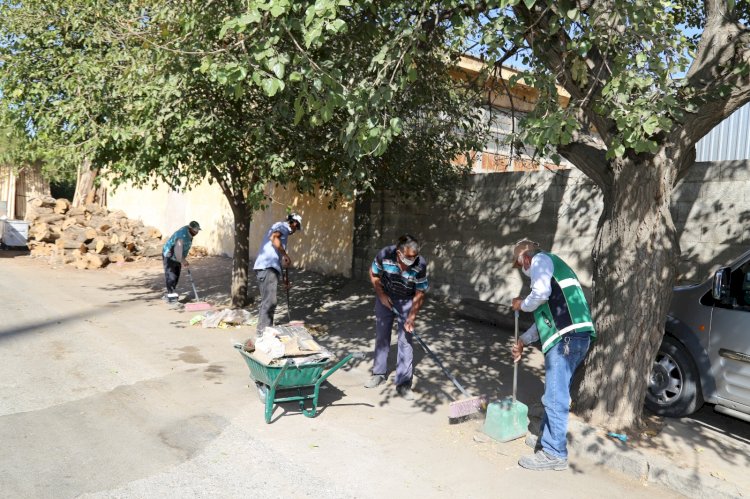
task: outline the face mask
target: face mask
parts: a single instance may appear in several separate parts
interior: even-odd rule
[[[416,257],[410,259],[405,257],[403,253],[398,252],[401,260],[404,265],[409,266],[413,265],[416,261]]]
[[[526,269],[522,267],[521,268],[523,274],[530,278],[531,275],[530,268]]]

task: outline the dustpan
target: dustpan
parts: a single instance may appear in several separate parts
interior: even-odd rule
[[[516,400],[518,362],[514,362],[513,385],[512,395],[501,400],[488,404],[486,414],[485,420],[482,431],[489,436],[501,442],[508,442],[522,437],[526,435],[529,423],[528,414],[528,406]],[[518,328],[519,312],[515,310],[515,340],[518,341]]]

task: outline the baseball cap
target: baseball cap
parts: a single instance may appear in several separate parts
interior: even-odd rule
[[[196,221],[191,221],[189,224],[189,228],[193,230],[200,231],[201,229],[200,224]]]
[[[536,242],[524,238],[517,242],[514,247],[513,252],[512,266],[515,268],[519,266],[518,262],[518,258],[523,252],[534,249],[538,249],[540,245]]]
[[[293,213],[289,215],[288,220],[289,222],[294,221],[296,221],[299,225],[299,229],[301,232],[302,228],[302,216],[296,213]]]

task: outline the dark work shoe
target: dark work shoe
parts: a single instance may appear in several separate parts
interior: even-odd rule
[[[533,455],[521,457],[518,462],[519,465],[524,468],[537,471],[552,470],[560,471],[568,468],[568,462],[567,458],[560,458],[551,456],[542,450],[538,450]]]
[[[397,392],[399,396],[406,400],[411,401],[415,399],[415,396],[410,386],[405,384],[397,387]]]
[[[374,375],[364,384],[365,388],[374,388],[380,385],[386,381],[386,379],[384,375]]]

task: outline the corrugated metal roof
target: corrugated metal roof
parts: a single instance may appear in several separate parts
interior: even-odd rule
[[[745,160],[750,159],[750,103],[735,112],[716,127],[696,144],[697,162],[712,161]]]

